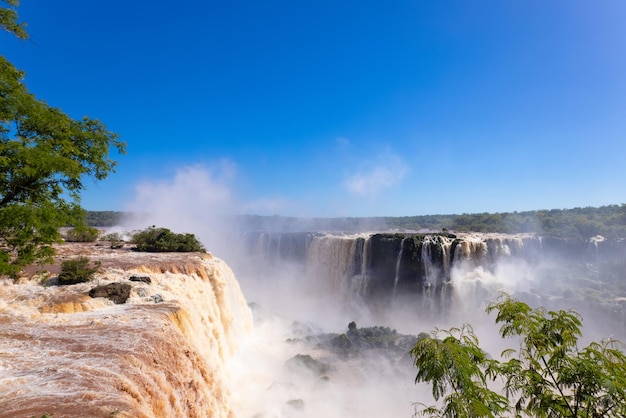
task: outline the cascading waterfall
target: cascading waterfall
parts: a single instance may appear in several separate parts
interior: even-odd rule
[[[417,295],[422,295],[421,300],[430,307],[426,310],[434,312],[440,301],[450,297],[450,282],[453,271],[459,267],[490,270],[497,259],[523,253],[523,243],[521,239],[494,237],[486,238],[482,235],[466,235],[461,238],[440,234],[405,234],[399,235],[371,234],[347,235],[292,233],[290,239],[286,240],[288,233],[274,233],[262,232],[257,234],[251,249],[259,261],[274,264],[284,258],[289,246],[302,246],[301,255],[292,256],[290,260],[301,264],[310,284],[344,295],[344,300],[368,300],[388,294],[390,304],[401,293],[413,292]],[[393,263],[389,262],[389,257],[393,257]]]
[[[389,402],[400,391],[394,388],[381,397],[380,390],[388,386],[373,378],[370,400],[384,399],[377,410],[359,404],[363,398],[362,379],[350,377],[357,368],[343,359],[337,363],[346,370],[347,380],[298,381],[300,388],[294,393],[292,382],[252,373],[253,367],[271,365],[283,374],[285,362],[304,347],[299,335],[287,342],[282,332],[291,322],[273,333],[271,341],[262,341],[267,352],[252,351],[245,362],[238,363],[236,346],[253,347],[258,329],[251,331],[252,316],[232,272],[225,263],[210,256],[142,255],[128,251],[122,259],[119,252],[113,254],[102,281],[130,282],[130,275],[149,275],[151,282],[134,282],[129,302],[119,306],[100,298],[88,298],[89,284],[44,287],[34,281],[19,285],[6,281],[0,281],[0,397],[3,401],[0,417],[56,415],[69,417],[88,416],[153,417],[170,416],[201,417],[268,416],[278,417],[297,416],[368,416],[406,416],[388,412]],[[335,235],[316,233],[256,233],[240,236],[252,258],[245,261],[253,271],[286,271],[285,260],[298,265],[296,276],[285,274],[295,287],[314,286],[322,309],[311,309],[303,299],[311,295],[286,293],[306,320],[319,321],[323,315],[336,315],[334,302],[367,304],[368,309],[348,311],[374,313],[366,320],[393,320],[408,312],[411,324],[449,318],[452,311],[465,321],[473,319],[467,313],[484,313],[480,303],[492,297],[494,289],[522,289],[527,297],[538,297],[531,287],[548,286],[531,280],[542,255],[568,254],[576,268],[586,263],[599,263],[611,254],[625,260],[624,243],[597,238],[587,243],[573,243],[527,236],[425,234],[381,234]],[[348,387],[354,390],[333,409],[328,407],[337,391]],[[258,384],[258,398],[249,401],[246,386]],[[276,289],[259,274],[257,283],[275,293]],[[540,301],[542,305],[552,299],[565,298],[563,290]],[[614,306],[626,305],[626,296],[616,293]],[[302,399],[310,395],[303,410],[293,409]],[[266,319],[262,326],[271,327],[275,318]],[[275,357],[279,344],[287,351]],[[411,385],[407,399],[412,399],[415,388]],[[419,309],[403,309],[408,302]],[[355,414],[354,405],[362,408]]]
[[[368,288],[369,276],[368,267],[370,260],[368,256],[371,249],[371,240],[367,237],[363,239],[362,245],[360,270],[359,274],[352,277],[350,291],[357,296],[362,297],[366,294]]]
[[[476,267],[484,264],[484,260],[486,260],[489,250],[489,249],[483,238],[477,235],[470,235],[457,244],[454,252],[453,259],[455,263],[471,263],[472,266]],[[505,244],[501,245],[493,246],[494,257],[498,257],[510,254],[507,246]]]
[[[367,238],[362,236],[346,236],[325,235],[312,237],[306,253],[305,265],[307,277],[334,292],[352,292],[361,295],[366,285],[367,245]]]
[[[346,301],[355,301],[380,310],[400,304],[428,305],[419,314],[430,312],[437,316],[450,306],[450,301],[490,298],[500,290],[515,291],[530,291],[542,274],[563,280],[572,274],[550,270],[553,258],[565,256],[590,263],[601,262],[600,253],[610,248],[617,255],[624,244],[608,244],[598,238],[584,245],[574,240],[547,239],[531,235],[479,234],[425,234],[375,233],[352,235],[328,234],[262,233],[257,236],[255,251],[265,252],[258,262],[285,258],[290,246],[298,246],[298,251],[290,253],[290,260],[301,266],[310,286],[330,290]],[[553,280],[546,283],[558,289]],[[544,282],[542,290],[548,289]],[[544,265],[546,270],[537,270]]]
[[[450,257],[452,240],[446,237],[435,235],[429,235],[424,238],[421,251],[421,259],[424,267],[423,292],[423,299],[426,310],[432,314],[438,314],[441,299],[445,298],[447,294],[447,284],[449,277],[451,262]],[[437,264],[435,264],[434,256],[437,252]]]
[[[397,257],[396,261],[396,265],[394,281],[393,294],[393,299],[395,300],[396,293],[400,275],[400,270],[404,248],[405,243],[407,239],[408,238],[403,238],[400,244],[400,250]]]
[[[70,417],[109,416],[150,418],[155,417],[232,417],[233,409],[226,373],[226,362],[233,356],[240,341],[252,329],[252,316],[231,270],[225,263],[208,255],[202,258],[189,256],[181,260],[167,254],[153,255],[112,253],[104,280],[132,283],[131,298],[124,304],[118,306],[103,298],[90,298],[87,294],[92,284],[44,287],[35,281],[17,285],[7,281],[0,281],[0,397],[3,403],[0,417],[39,416],[46,414]],[[149,282],[129,282],[131,275],[149,277]],[[150,296],[156,293],[163,302],[157,303]],[[105,256],[98,254],[98,259],[107,264]]]
[[[422,245],[421,256],[424,268],[424,292],[426,296],[430,299],[434,296],[434,292],[436,276],[434,270],[432,259],[432,240],[428,238],[424,240]]]

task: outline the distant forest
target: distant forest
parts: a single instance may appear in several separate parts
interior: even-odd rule
[[[528,211],[522,212],[486,213],[451,215],[431,215],[396,217],[301,218],[277,216],[239,215],[231,219],[239,230],[360,232],[370,231],[427,232],[488,232],[511,233],[535,233],[546,236],[586,239],[598,235],[610,238],[626,238],[626,204],[595,207]],[[119,225],[125,213],[112,211],[87,211],[87,222],[91,227],[106,227]]]

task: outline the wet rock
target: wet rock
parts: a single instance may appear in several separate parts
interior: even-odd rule
[[[122,304],[126,302],[130,295],[131,285],[126,283],[121,283],[117,282],[92,288],[89,292],[89,296],[93,298],[99,297],[103,297],[108,299],[112,301],[116,304]]]
[[[151,278],[148,276],[136,276],[134,275],[130,277],[129,280],[135,282],[142,282],[148,284],[152,283],[151,282]]]
[[[330,368],[329,365],[314,358],[309,355],[297,354],[297,355],[288,360],[285,365],[288,369],[292,371],[305,370],[317,377],[320,377],[329,371]]]

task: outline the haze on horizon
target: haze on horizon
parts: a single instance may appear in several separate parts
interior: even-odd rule
[[[22,42],[3,33],[1,53],[26,73],[26,84],[38,97],[76,117],[97,117],[128,143],[128,155],[120,157],[117,173],[100,183],[90,185],[81,202],[87,210],[140,210],[155,202],[227,213],[297,216],[389,216],[516,211],[623,204],[626,178],[626,117],[626,2],[614,0],[593,3],[584,1],[464,2],[399,1],[391,4],[369,1],[295,3],[286,1],[230,2],[100,1],[52,0],[44,2],[23,1],[18,10],[33,40]]]

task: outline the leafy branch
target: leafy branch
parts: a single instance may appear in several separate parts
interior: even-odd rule
[[[520,340],[520,350],[506,349],[501,353],[502,361],[491,359],[479,346],[478,340],[469,325],[445,331],[435,330],[431,337],[420,340],[411,351],[417,371],[416,382],[429,382],[432,386],[435,401],[443,397],[443,407],[430,406],[420,410],[419,415],[446,417],[499,417],[504,416],[553,417],[626,417],[626,359],[621,342],[611,339],[593,343],[579,350],[577,343],[581,335],[582,319],[576,311],[547,311],[543,308],[532,309],[526,304],[503,294],[500,299],[488,306],[487,312],[497,311],[496,322],[501,324],[500,335],[504,338],[514,337]],[[498,379],[504,380],[503,396],[492,390],[488,385]]]

